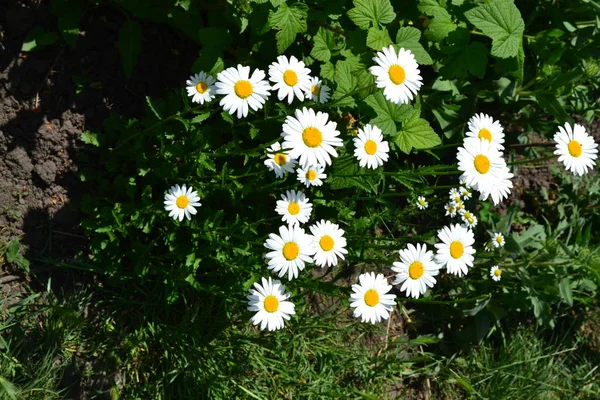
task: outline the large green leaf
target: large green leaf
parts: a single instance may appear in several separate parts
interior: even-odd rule
[[[317,33],[314,37],[314,45],[310,55],[316,59],[320,61],[325,62],[329,61],[331,57],[331,52],[335,47],[335,42],[333,34],[330,30],[320,27]]]
[[[397,132],[396,122],[405,122],[411,115],[413,109],[412,105],[404,104],[400,106],[386,100],[381,92],[378,92],[365,99],[365,102],[377,113],[377,117],[371,120],[370,123],[380,128],[384,135],[394,136]]]
[[[416,61],[420,64],[431,65],[433,61],[427,52],[424,48],[419,41],[421,36],[421,32],[417,29],[413,27],[403,27],[399,29],[396,38],[396,43],[398,46],[411,51],[415,56]]]
[[[454,31],[457,27],[447,10],[443,7],[435,0],[419,0],[418,9],[425,14],[432,17],[429,23],[428,29],[426,32],[426,36],[433,41],[440,41],[446,37],[450,32]]]
[[[367,40],[366,43],[369,48],[376,50],[380,50],[385,47],[386,47],[392,43],[392,41],[386,28],[381,29],[373,27],[368,30]]]
[[[298,33],[306,32],[307,28],[307,24],[306,20],[308,7],[301,3],[296,3],[289,6],[285,3],[280,5],[276,12],[271,15],[270,20],[270,26],[277,29],[276,37],[277,41],[277,49],[279,53],[283,53],[295,40]]]
[[[517,57],[524,30],[524,22],[518,9],[511,0],[497,0],[488,4],[482,4],[466,12],[465,15],[470,22],[477,28],[481,30],[484,34],[492,39],[492,47],[491,54],[496,57],[502,58]]]
[[[426,149],[434,147],[441,144],[441,140],[430,125],[425,119],[420,118],[420,113],[415,110],[407,121],[403,125],[402,129],[399,131],[394,139],[394,142],[402,152],[409,154],[412,148],[419,149]]]
[[[380,24],[384,25],[392,22],[395,18],[395,14],[392,6],[389,0],[354,0],[353,3],[355,7],[349,10],[348,13],[349,18],[361,29],[368,30],[371,24],[376,27]]]

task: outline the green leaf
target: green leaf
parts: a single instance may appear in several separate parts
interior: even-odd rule
[[[295,40],[298,33],[306,32],[307,28],[307,22],[306,22],[308,7],[301,3],[296,3],[289,6],[286,4],[281,4],[275,13],[271,15],[269,20],[270,26],[279,30],[276,34],[277,44],[277,49],[280,54],[285,52],[285,51]]]
[[[443,7],[435,0],[419,0],[418,9],[426,15],[433,17],[430,21],[425,35],[432,41],[442,41],[448,34],[456,29],[457,25],[453,22],[451,17],[447,10]]]
[[[542,109],[548,112],[556,118],[560,124],[564,124],[566,122],[571,122],[571,119],[563,107],[554,95],[544,94],[539,93],[535,95],[538,103]]]
[[[141,25],[135,21],[129,20],[120,28],[118,43],[118,47],[122,65],[127,76],[130,76],[133,72],[135,66],[141,49],[142,31]]]
[[[92,145],[98,148],[100,144],[98,140],[97,134],[89,131],[84,131],[81,135],[80,139],[81,139],[84,143]]]
[[[26,36],[22,46],[21,51],[26,52],[35,51],[52,44],[56,42],[58,38],[58,34],[56,32],[48,31],[41,27],[36,27],[29,32]]]
[[[465,15],[470,22],[477,28],[481,30],[484,34],[492,39],[492,47],[491,54],[496,57],[502,58],[517,57],[524,30],[524,22],[518,9],[511,0],[497,0],[488,4],[482,4],[466,12]]]
[[[395,18],[395,14],[392,6],[389,0],[353,0],[354,7],[347,12],[349,17],[361,30],[368,30],[371,24],[375,27],[391,23]]]
[[[335,69],[334,65],[330,62],[327,62],[321,66],[321,78],[329,80],[334,80],[335,73]]]
[[[313,48],[310,55],[316,59],[323,62],[328,62],[331,57],[331,52],[335,47],[335,42],[333,34],[330,30],[320,27],[317,33],[313,38],[314,44]]]
[[[203,122],[205,120],[210,117],[211,114],[209,112],[198,115],[191,120],[192,125],[193,124],[199,124]]]
[[[472,42],[467,46],[458,46],[460,50],[453,52],[440,72],[444,77],[449,79],[454,78],[466,78],[469,72],[473,75],[481,79],[484,77],[488,59],[489,51],[481,42]]]
[[[148,96],[146,96],[146,102],[150,109],[154,115],[158,120],[162,120],[162,117],[152,103],[152,101],[150,97]]]
[[[407,121],[403,125],[402,129],[396,135],[393,140],[400,150],[407,154],[409,154],[412,148],[419,149],[426,149],[434,147],[441,144],[441,140],[427,121],[421,118],[419,112],[415,110]]]
[[[569,278],[565,277],[566,278],[561,279],[558,286],[561,297],[568,305],[573,306],[573,299],[572,294],[571,283]]]
[[[385,47],[392,43],[392,41],[386,28],[384,28],[381,30],[376,27],[371,27],[373,28],[369,28],[366,42],[367,46],[375,50],[380,50]]]
[[[377,113],[377,117],[371,120],[370,123],[380,128],[384,135],[395,136],[397,133],[397,129],[396,122],[404,122],[411,116],[413,109],[412,105],[404,104],[400,106],[386,100],[382,92],[378,92],[365,99],[365,102]]]
[[[356,158],[348,154],[343,156],[338,157],[332,167],[331,173],[328,179],[329,180],[331,189],[340,189],[356,187],[369,192],[374,192],[376,188],[376,183],[379,177],[373,176],[356,176],[363,174]]]
[[[420,64],[429,65],[433,64],[433,61],[427,52],[424,48],[419,41],[421,36],[421,32],[417,29],[413,27],[401,27],[398,32],[396,38],[396,44],[400,47],[411,51],[415,56],[416,61]]]
[[[58,16],[58,28],[65,41],[73,48],[75,47],[77,39],[79,35],[79,26],[83,14],[79,2],[70,2]]]

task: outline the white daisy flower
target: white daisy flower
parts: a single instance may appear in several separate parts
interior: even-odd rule
[[[490,241],[491,242],[486,242],[486,244],[484,246],[484,250],[487,252],[492,251],[492,250],[494,247],[493,243]]]
[[[282,128],[283,147],[292,149],[289,155],[298,159],[301,166],[305,167],[311,165],[315,165],[320,164],[326,166],[331,164],[331,156],[337,157],[337,153],[334,147],[338,147],[343,145],[342,139],[338,137],[341,133],[336,129],[337,125],[334,121],[328,121],[328,114],[321,112],[316,112],[305,107],[301,110],[297,109],[295,112],[295,117],[287,116]]]
[[[309,221],[312,210],[312,205],[307,197],[302,192],[293,190],[288,190],[285,195],[281,195],[282,200],[278,200],[277,202],[275,211],[280,215],[282,215],[282,221],[287,223],[289,225],[302,224]]]
[[[302,101],[305,99],[305,92],[310,91],[311,83],[310,70],[305,65],[303,61],[299,61],[295,56],[291,56],[288,60],[285,56],[281,55],[277,57],[277,61],[272,63],[269,67],[269,80],[274,83],[272,90],[278,92],[277,97],[281,102],[285,97],[290,105],[295,97]]]
[[[260,324],[260,330],[267,328],[270,332],[284,327],[284,320],[290,320],[290,315],[295,314],[295,305],[291,302],[286,300],[291,297],[291,293],[285,291],[285,286],[278,280],[274,280],[270,277],[268,279],[262,278],[262,285],[256,282],[254,284],[254,289],[250,288],[250,293],[247,297],[248,301],[248,310],[257,313],[249,320],[255,325]]]
[[[388,142],[383,140],[382,132],[378,127],[367,124],[363,130],[359,128],[357,137],[353,139],[355,147],[354,155],[359,161],[360,167],[366,167],[375,169],[388,160],[389,147]]]
[[[267,81],[265,81],[265,72],[257,68],[250,77],[250,67],[239,65],[236,67],[231,67],[217,74],[216,93],[224,95],[219,104],[232,115],[237,111],[237,118],[247,117],[249,107],[256,111],[262,108],[267,98],[270,94],[270,87]]]
[[[306,234],[304,230],[297,225],[293,225],[288,227],[282,225],[279,229],[279,235],[271,233],[263,246],[273,251],[266,254],[266,258],[269,259],[268,264],[268,269],[276,273],[281,277],[288,273],[288,280],[298,277],[298,272],[305,268],[305,263],[309,263],[313,261],[311,255],[311,240],[310,236]]]
[[[328,176],[324,172],[324,167],[321,165],[315,165],[317,166],[301,167],[296,170],[297,174],[297,179],[303,184],[307,187],[311,186],[320,186],[323,184],[323,180]]]
[[[192,96],[192,102],[202,104],[205,102],[209,102],[215,98],[215,79],[204,72],[201,72],[191,76],[186,82],[187,87],[186,87],[188,96]]]
[[[496,282],[501,280],[502,271],[497,265],[490,268],[490,277]]]
[[[428,203],[425,198],[426,197],[420,196],[419,196],[416,203],[417,207],[421,210],[428,208]]]
[[[388,319],[389,315],[395,304],[394,300],[396,296],[393,294],[387,294],[392,288],[382,274],[376,274],[372,272],[361,274],[358,278],[360,284],[353,284],[352,287],[353,292],[350,297],[351,302],[350,306],[354,309],[353,313],[356,318],[360,317],[362,322],[369,322],[373,324],[379,322],[384,319]]]
[[[386,99],[399,105],[409,103],[420,89],[422,82],[418,65],[412,52],[403,48],[401,48],[397,53],[391,44],[388,48],[384,48],[373,59],[378,65],[369,68],[370,72],[376,77],[376,81],[377,87],[384,89],[384,95]]]
[[[471,198],[472,196],[472,192],[470,189],[461,186],[459,189],[460,193],[464,200],[467,200]]]
[[[344,234],[344,230],[340,229],[338,225],[324,220],[322,220],[309,227],[311,228],[313,248],[314,253],[313,257],[316,265],[321,267],[338,265],[338,257],[345,260],[344,255],[348,253],[345,248],[347,244]]]
[[[197,212],[195,208],[201,206],[200,200],[197,191],[193,191],[192,187],[186,188],[185,184],[181,187],[178,185],[172,186],[164,197],[164,206],[166,211],[169,211],[169,217],[177,219],[181,222],[185,216],[189,220],[191,220],[191,215],[195,215]]]
[[[453,201],[455,201],[456,197],[459,196],[459,201],[460,199],[460,193],[458,189],[456,188],[451,188],[449,192],[449,199]]]
[[[294,168],[298,162],[289,156],[287,151],[282,151],[280,142],[278,142],[270,146],[267,152],[267,160],[264,161],[264,164],[268,167],[270,171],[274,171],[277,178],[283,178],[285,172],[294,172]]]
[[[396,285],[404,282],[400,289],[402,291],[406,291],[406,295],[410,297],[417,298],[425,293],[428,287],[431,289],[436,282],[434,276],[438,275],[441,266],[433,261],[433,251],[427,251],[427,246],[419,244],[416,247],[409,243],[406,249],[399,251],[401,262],[394,262],[392,270],[397,273],[396,280],[392,283]]]
[[[455,217],[457,212],[456,207],[452,202],[448,203],[444,207],[446,211],[445,216]]]
[[[477,224],[478,220],[476,216],[470,212],[465,210],[461,217],[466,226],[470,228],[474,228]]]
[[[559,131],[555,134],[554,139],[556,146],[555,155],[559,155],[558,161],[563,163],[567,171],[572,171],[574,175],[582,175],[586,173],[588,169],[593,169],[595,165],[595,161],[597,157],[598,149],[598,144],[594,142],[593,137],[587,133],[584,127],[578,124],[574,124],[573,128],[566,122],[564,128],[559,125]]]
[[[454,195],[450,197],[450,199],[453,203],[457,204],[462,202],[462,198],[460,193],[457,190]],[[454,188],[453,190],[455,190]]]
[[[466,211],[464,203],[462,200],[458,200],[460,201],[453,201],[451,202],[454,206],[456,210],[456,212],[460,215],[464,214],[465,210]]]
[[[504,236],[501,234],[503,233],[494,233],[492,241],[493,247],[497,248],[504,247],[505,241]]]
[[[498,148],[485,139],[466,138],[462,147],[458,147],[458,169],[463,172],[461,178],[465,179],[468,187],[474,188],[480,192],[480,199],[487,199],[491,194],[494,204],[498,204],[507,194],[508,188],[512,188],[512,182],[509,180],[514,176],[510,172]]]
[[[484,139],[495,145],[499,149],[503,149],[504,137],[503,129],[499,121],[495,121],[491,116],[481,113],[473,116],[468,122],[468,126],[467,137],[471,137],[480,139]]]
[[[473,267],[475,249],[471,246],[475,243],[473,231],[457,224],[444,227],[438,231],[438,238],[443,242],[434,245],[437,249],[437,253],[435,257],[436,262],[447,268],[448,273],[458,275],[459,277],[468,272],[468,267]]]
[[[321,104],[325,103],[329,100],[330,96],[330,90],[331,90],[328,86],[323,84],[321,80],[317,77],[311,77],[310,90],[306,93],[306,97],[311,99],[312,101],[321,103]]]

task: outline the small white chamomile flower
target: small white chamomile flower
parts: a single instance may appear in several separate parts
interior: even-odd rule
[[[321,104],[325,103],[329,100],[330,94],[330,90],[331,90],[328,86],[323,84],[321,80],[317,77],[311,77],[310,90],[306,93],[306,97],[311,99],[312,101],[321,103]]]
[[[598,148],[598,144],[594,142],[593,137],[587,133],[584,127],[578,124],[574,124],[573,129],[569,123],[565,123],[564,128],[559,125],[559,131],[555,134],[554,139],[556,146],[555,155],[559,155],[558,161],[563,163],[567,171],[571,171],[575,176],[587,173],[588,169],[593,169],[597,158]]]
[[[491,116],[481,113],[473,116],[468,122],[468,126],[467,137],[471,137],[479,139],[484,139],[488,141],[499,149],[503,149],[504,137],[503,129],[499,121],[495,121]]]
[[[367,167],[372,169],[376,169],[388,160],[389,147],[388,142],[383,140],[382,132],[378,127],[367,124],[363,129],[359,129],[357,137],[353,139],[354,145],[355,146],[354,155],[359,161],[360,167]]]
[[[358,278],[360,284],[353,284],[352,287],[353,292],[350,297],[351,302],[350,306],[354,309],[353,314],[356,319],[360,317],[362,322],[369,322],[373,324],[389,318],[389,314],[392,310],[395,304],[394,300],[396,296],[393,294],[387,294],[392,288],[382,274],[376,274],[371,272],[362,274]]]
[[[215,79],[204,72],[201,72],[191,76],[186,82],[186,86],[188,96],[192,97],[192,102],[202,104],[209,102],[215,98]]]
[[[461,195],[465,201],[471,198],[472,196],[472,192],[470,189],[461,186],[459,190]]]
[[[295,56],[291,56],[289,59],[282,55],[277,57],[277,61],[272,63],[269,67],[269,80],[273,83],[272,90],[277,92],[277,98],[281,101],[287,97],[288,104],[291,104],[295,96],[301,101],[304,100],[306,92],[310,90],[311,79],[310,75],[310,71],[305,65],[303,61],[298,60]]]
[[[501,234],[503,233],[494,233],[492,241],[493,246],[496,248],[504,247],[505,241],[504,236]]]
[[[377,52],[377,57],[372,58],[378,65],[369,68],[370,72],[376,77],[376,84],[378,88],[384,88],[383,94],[387,100],[399,105],[409,103],[417,93],[422,85],[422,78],[420,75],[419,67],[412,52],[403,48],[397,52],[391,44],[388,48],[382,48],[382,52]]]
[[[266,328],[270,331],[278,330],[284,327],[284,320],[290,320],[290,315],[295,314],[295,305],[286,299],[291,298],[291,293],[286,293],[284,284],[283,286],[279,280],[274,280],[270,277],[267,279],[261,277],[262,285],[256,282],[254,284],[254,289],[250,288],[250,293],[247,297],[248,301],[248,310],[257,313],[249,320],[255,325],[259,324],[262,331]]]
[[[478,220],[476,216],[470,212],[465,210],[461,217],[466,226],[470,228],[474,228],[477,224]]]
[[[268,167],[270,171],[274,171],[277,178],[283,178],[284,173],[290,172],[294,172],[294,169],[297,163],[297,161],[289,156],[288,151],[282,151],[280,142],[277,142],[270,146],[267,152],[267,160],[264,161],[264,164]]]
[[[444,208],[445,208],[446,212],[445,214],[446,216],[455,217],[457,212],[456,207],[453,203],[454,202],[449,202],[451,203],[447,203]]]
[[[313,261],[311,254],[311,239],[299,225],[292,225],[288,227],[282,225],[279,229],[279,235],[271,233],[263,246],[273,251],[266,254],[266,258],[269,259],[268,264],[268,269],[276,273],[281,277],[288,273],[288,280],[298,277],[298,272],[305,268],[305,263],[309,263]]]
[[[462,200],[458,200],[460,201],[452,201],[451,203],[455,206],[456,210],[456,212],[460,215],[464,214],[465,210],[466,211],[464,203]]]
[[[330,266],[334,266],[338,264],[338,257],[345,260],[344,255],[348,253],[345,247],[347,243],[344,237],[344,230],[340,229],[339,225],[323,220],[322,220],[309,227],[311,228],[313,248],[314,253],[313,257],[316,265],[321,267]]]
[[[402,283],[400,290],[405,291],[407,296],[417,298],[425,293],[428,287],[431,289],[436,282],[434,276],[438,275],[440,267],[433,259],[433,251],[427,251],[427,246],[419,244],[415,247],[413,244],[408,244],[406,249],[399,251],[401,261],[393,263],[392,270],[397,273],[396,280],[392,283],[395,285]]]
[[[323,180],[328,176],[324,172],[324,166],[320,165],[304,167],[299,167],[296,172],[297,172],[297,179],[303,184],[307,187],[312,186],[320,186],[323,184]]]
[[[460,179],[459,182],[460,186],[466,186],[466,181],[464,179]]]
[[[493,250],[494,246],[492,241],[490,241],[485,243],[484,248],[485,251],[488,252]]]
[[[458,189],[456,188],[451,188],[449,192],[449,198],[451,201],[455,201],[456,197],[459,196],[459,201],[460,199],[460,193]]]
[[[169,217],[180,220],[180,223],[185,216],[188,220],[191,220],[191,215],[195,215],[197,212],[195,208],[201,206],[200,200],[197,191],[193,191],[192,187],[186,188],[185,184],[181,188],[178,184],[170,188],[168,192],[164,197],[164,206],[166,211],[169,211]]]
[[[501,280],[502,271],[497,265],[490,268],[490,277],[496,282]]]
[[[466,180],[467,186],[475,189],[480,192],[480,199],[487,199],[491,194],[494,204],[498,204],[509,193],[508,189],[513,187],[510,179],[514,176],[510,172],[500,150],[494,145],[485,139],[470,138],[466,138],[463,143],[463,147],[459,147],[457,156],[458,162],[458,169],[463,172],[461,178]]]
[[[416,203],[417,207],[421,210],[428,208],[428,202],[427,202],[425,197],[421,196],[419,196]]]
[[[314,110],[305,108],[295,110],[295,117],[287,116],[285,122],[282,127],[283,147],[290,148],[290,156],[298,159],[300,166],[304,167],[319,164],[326,166],[331,164],[331,156],[337,157],[337,153],[334,147],[338,147],[343,145],[342,139],[338,137],[340,133],[337,129],[337,124],[332,121],[328,121],[328,114],[321,112],[315,112]]]
[[[264,71],[257,69],[250,76],[250,67],[239,65],[236,67],[231,67],[224,70],[217,75],[216,89],[216,93],[226,96],[220,100],[219,105],[223,106],[223,109],[232,115],[237,112],[237,118],[247,117],[248,113],[249,107],[256,111],[262,108],[267,98],[270,94],[270,86],[266,80]]]
[[[302,192],[293,190],[288,190],[285,195],[281,195],[282,200],[278,200],[277,202],[275,211],[280,215],[282,215],[282,221],[287,223],[289,225],[302,224],[309,221],[312,210],[312,205],[307,197]]]
[[[444,227],[438,231],[438,238],[443,242],[435,244],[437,251],[435,258],[437,263],[447,268],[448,273],[458,275],[459,277],[468,272],[468,267],[473,267],[475,249],[472,247],[475,241],[473,232],[469,229],[458,224]]]

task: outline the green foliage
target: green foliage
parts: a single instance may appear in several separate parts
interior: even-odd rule
[[[381,25],[385,25],[391,23],[395,18],[395,14],[392,6],[389,0],[353,0],[354,7],[348,11],[348,16],[361,30],[369,30],[370,26],[376,28]]]
[[[142,32],[142,26],[136,21],[128,20],[121,28],[119,33],[118,46],[122,64],[126,75],[130,76],[133,72],[138,57],[141,50]]]
[[[36,51],[44,48],[55,43],[58,39],[58,35],[52,31],[47,31],[42,27],[34,27],[26,36],[24,42],[22,46],[21,51],[26,52]]]
[[[269,19],[270,26],[278,30],[276,34],[278,52],[282,53],[295,41],[297,34],[305,32],[307,29],[307,24],[306,22],[308,7],[301,3],[295,3],[290,6],[284,3],[278,7],[277,11],[272,14]]]

